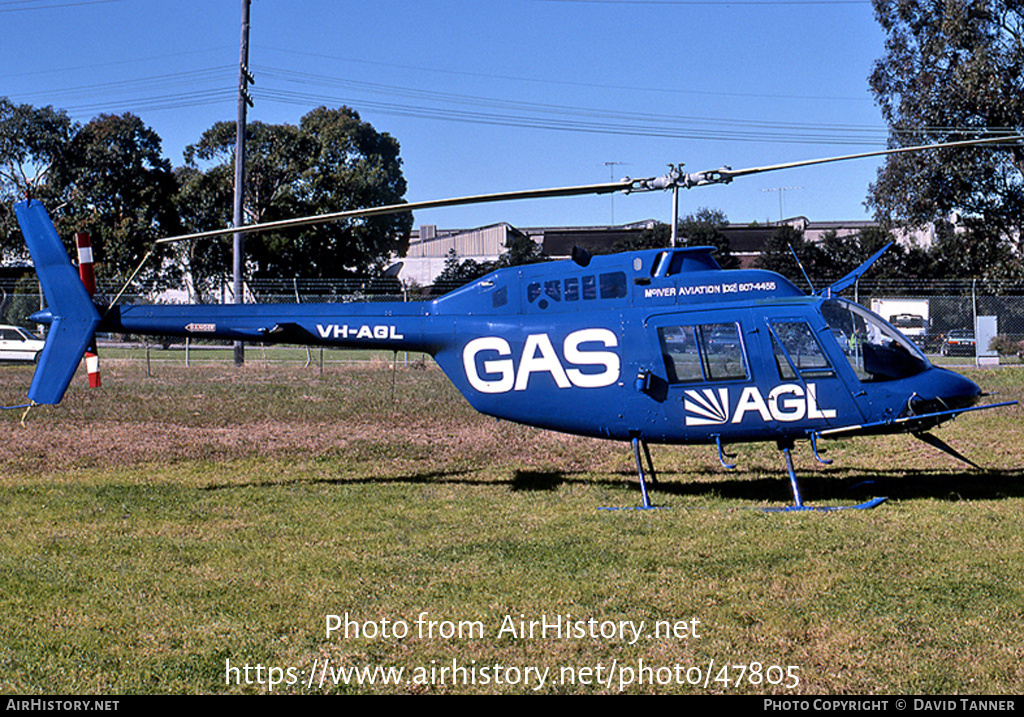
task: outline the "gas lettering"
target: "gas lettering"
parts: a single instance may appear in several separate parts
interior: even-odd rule
[[[560,356],[547,333],[531,334],[526,337],[522,353],[517,362],[508,341],[502,337],[492,336],[476,338],[467,343],[463,350],[463,364],[469,384],[479,392],[492,394],[528,390],[533,374],[547,374],[558,388],[599,388],[615,384],[620,377],[621,361],[617,352],[599,350],[618,347],[617,335],[608,329],[591,328],[571,332],[562,343]],[[588,370],[580,367],[597,367]],[[600,344],[596,349],[592,344]]]
[[[804,387],[797,384],[785,384],[774,387],[765,397],[757,386],[744,387],[734,407],[730,413],[731,401],[728,389],[722,388],[715,391],[709,389],[685,391],[684,407],[687,412],[686,426],[723,425],[727,423],[741,424],[749,413],[756,415],[764,422],[775,421],[785,423],[791,423],[805,419],[831,419],[837,416],[835,409],[821,408],[818,403],[816,384],[808,384]]]

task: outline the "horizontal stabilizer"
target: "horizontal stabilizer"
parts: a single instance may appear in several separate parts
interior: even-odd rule
[[[78,274],[72,266],[66,250],[43,204],[38,201],[28,200],[15,204],[15,211],[39,278],[49,309],[34,316],[40,322],[49,324],[45,346],[38,363],[28,395],[29,399],[39,404],[55,404],[60,402],[83,356],[93,339],[100,316]]]

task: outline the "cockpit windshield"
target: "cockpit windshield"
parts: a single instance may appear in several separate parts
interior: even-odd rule
[[[929,365],[926,359],[914,345],[894,328],[879,317],[861,306],[842,299],[831,299],[823,302],[822,314],[847,359],[861,381],[888,381],[912,376],[926,369]]]

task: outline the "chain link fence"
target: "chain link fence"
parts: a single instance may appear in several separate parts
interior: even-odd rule
[[[968,279],[937,281],[861,281],[843,295],[875,311],[898,328],[940,363],[979,363],[1020,364],[1024,358],[1024,284],[993,284]],[[424,301],[443,295],[457,286],[407,287],[396,279],[347,279],[341,280],[294,279],[250,282],[246,288],[246,301],[258,303],[305,303],[312,304],[387,301]],[[173,338],[106,336],[100,341],[130,357],[157,352],[166,359],[186,361],[230,358],[228,347],[214,343]],[[35,277],[0,280],[0,323],[30,327],[27,317],[44,306]],[[248,348],[248,355],[272,361],[326,362],[337,361],[393,361],[395,356],[379,352],[308,349],[304,347],[257,346]],[[169,303],[189,301],[186,292],[170,292],[158,296],[122,295],[117,303]],[[112,299],[119,288],[100,285],[100,301]],[[422,357],[399,356],[399,360],[420,361]],[[230,293],[223,292],[223,300],[231,301]]]
[[[846,293],[851,299],[873,310],[898,328],[929,354],[952,361],[958,358],[970,363],[1020,363],[1024,354],[1024,284],[994,284],[968,279],[959,280],[900,282],[861,282]]]
[[[430,300],[457,288],[458,284],[437,284],[426,287],[407,287],[397,279],[305,279],[254,281],[245,285],[246,303],[300,303],[309,304],[371,302],[401,302]],[[173,337],[117,335],[99,335],[97,339],[99,351],[104,358],[158,362],[180,362],[186,364],[234,360],[233,346],[222,341]],[[246,345],[246,362],[289,363],[323,366],[327,364],[375,363],[416,366],[423,365],[427,357],[421,354],[373,350],[341,349],[256,343]],[[0,324],[17,325],[34,331],[38,328],[27,317],[46,306],[34,275],[19,280],[0,278]],[[116,297],[119,304],[187,303],[193,298],[185,290],[145,294],[118,294],[121,286],[100,283],[97,288],[97,304],[109,303]],[[215,298],[218,303],[232,301],[230,287],[226,285]]]

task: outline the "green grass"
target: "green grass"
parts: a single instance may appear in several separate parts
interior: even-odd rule
[[[524,693],[536,684],[441,684],[441,667],[492,667],[550,669],[542,693],[618,693],[624,667],[683,668],[648,674],[669,684],[623,685],[628,693],[881,694],[1020,694],[1024,688],[1021,646],[1024,635],[1024,428],[1020,406],[964,416],[937,433],[984,468],[975,471],[906,436],[826,443],[833,467],[818,466],[801,445],[796,462],[808,502],[832,505],[884,494],[891,500],[870,512],[766,514],[759,507],[789,502],[781,458],[771,446],[740,446],[738,472],[722,471],[711,448],[652,447],[661,478],[652,495],[664,511],[600,510],[639,503],[628,446],[540,432],[475,415],[435,368],[390,370],[386,365],[350,368],[160,366],[151,377],[137,363],[106,362],[102,391],[88,391],[79,377],[60,408],[0,413],[8,439],[0,477],[0,693],[267,693],[271,666],[304,683],[313,667],[401,667],[425,684],[276,686],[275,693]],[[699,621],[698,637],[641,639],[499,637],[503,620],[546,616],[599,621]],[[327,615],[345,615],[367,628],[404,621],[413,633],[399,640],[326,634]],[[798,667],[799,685],[733,684],[714,679],[759,662],[763,678],[769,665]],[[1024,370],[1003,369],[970,374],[1001,399],[1023,398]],[[423,612],[439,631],[442,621],[483,627],[483,635],[419,636],[414,622]],[[611,685],[568,683],[562,669],[619,667]],[[226,684],[227,666],[250,669],[264,684]],[[0,378],[6,393],[29,376],[31,368],[3,368]],[[685,685],[685,676],[703,678],[712,665],[708,687]]]

